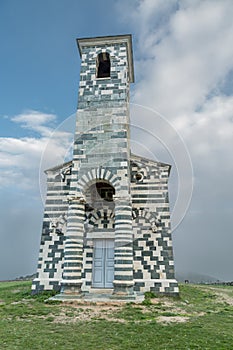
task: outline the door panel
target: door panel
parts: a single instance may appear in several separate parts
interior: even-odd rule
[[[105,286],[106,288],[110,288],[113,287],[114,271],[114,241],[112,240],[106,240],[106,248],[105,267]]]
[[[113,288],[114,270],[114,240],[106,239],[96,239],[94,242],[94,248],[93,271],[93,287],[102,288]]]
[[[93,285],[96,287],[102,288],[104,284],[103,265],[104,267],[104,251],[103,240],[95,240],[94,251],[94,259],[93,264],[94,262],[93,281]]]

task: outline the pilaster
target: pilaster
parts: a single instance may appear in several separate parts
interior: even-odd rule
[[[83,246],[84,224],[85,202],[84,197],[76,195],[68,196],[69,205],[68,209],[67,230],[64,253],[64,260],[63,277],[61,283],[62,286],[61,293],[68,294],[80,294],[82,282],[81,277],[82,272],[83,254]]]
[[[115,206],[115,272],[113,284],[114,286],[114,294],[119,296],[120,295],[133,295],[133,287],[134,283],[133,278],[133,242],[132,219],[132,207],[130,197],[118,197],[114,196]]]

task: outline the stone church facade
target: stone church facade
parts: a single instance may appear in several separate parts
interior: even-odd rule
[[[77,39],[81,60],[79,95],[72,161],[47,170],[47,195],[45,207],[37,274],[32,285],[32,294],[45,290],[59,290],[61,296],[80,295],[90,295],[97,290],[101,294],[107,292],[112,296],[129,297],[149,291],[176,296],[179,291],[175,278],[168,195],[168,181],[170,170],[170,165],[151,160],[132,154],[130,150],[129,88],[134,79],[132,48],[132,41],[130,35]]]

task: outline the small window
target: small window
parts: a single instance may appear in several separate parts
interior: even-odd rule
[[[143,174],[138,172],[135,174],[136,181],[140,182],[141,181],[143,180]]]
[[[100,53],[97,58],[97,78],[103,78],[110,77],[110,57],[108,53],[106,52],[102,53]]]

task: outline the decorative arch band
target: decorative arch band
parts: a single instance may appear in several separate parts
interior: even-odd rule
[[[157,214],[153,212],[149,211],[145,209],[141,209],[133,208],[132,211],[132,219],[134,220],[139,217],[143,218],[152,224],[159,226],[161,224],[161,220]]]
[[[101,220],[103,221],[103,225],[106,225],[105,229],[106,228],[114,228],[114,219],[115,215],[113,211],[111,209],[107,209],[100,209],[90,213],[87,216],[88,224],[89,228],[94,228],[98,221]],[[113,227],[108,227],[111,226]]]
[[[83,175],[81,177],[78,181],[77,184],[77,191],[84,194],[89,187],[94,183],[100,180],[108,182],[114,188],[116,192],[120,189],[120,184],[117,176],[110,171],[109,169],[100,167],[101,168],[98,168],[92,169]]]

